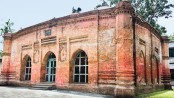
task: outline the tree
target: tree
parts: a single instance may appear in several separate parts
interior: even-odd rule
[[[12,33],[13,31],[13,29],[11,28],[14,24],[14,23],[10,21],[10,19],[6,22],[5,23],[3,28],[0,28],[0,34],[3,35],[7,33]]]
[[[174,41],[174,33],[170,35],[169,38],[171,41]]]
[[[1,50],[0,50],[0,57],[1,59],[3,55],[3,51]]]
[[[110,6],[111,6],[123,0],[107,0],[110,2]]]
[[[131,0],[132,5],[134,8],[137,14],[138,14],[145,20],[151,24],[160,34],[165,33],[167,32],[165,28],[166,27],[160,26],[161,25],[157,24],[156,20],[157,22],[158,18],[162,17],[169,18],[173,16],[171,16],[172,12],[170,9],[170,8],[174,8],[174,5],[172,4],[168,4],[168,0]],[[112,5],[121,1],[123,0],[107,0],[110,1],[110,5],[112,6]]]

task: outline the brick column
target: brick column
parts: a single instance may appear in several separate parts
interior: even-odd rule
[[[2,68],[1,72],[2,74],[2,78],[7,80],[7,82],[10,78],[11,80],[11,75],[14,74],[15,74],[15,73],[11,71],[10,64],[11,50],[12,36],[10,33],[6,33],[3,37],[4,38],[3,47],[3,51],[2,64]]]
[[[3,51],[2,64],[3,67],[2,72],[8,72],[6,71],[10,69],[9,66],[10,68],[10,63],[11,49],[11,35],[12,34],[8,33],[3,36],[4,40],[3,45]]]
[[[162,83],[164,83],[165,89],[171,89],[171,83],[170,85],[171,78],[170,77],[172,76],[170,76],[169,61],[169,45],[168,47],[169,40],[167,36],[163,36],[162,39],[162,65],[163,63],[162,70],[162,77],[161,77],[162,79]]]
[[[134,10],[130,3],[131,2],[126,1],[120,2],[116,7],[116,36],[115,40],[116,48],[116,79],[117,83],[116,92],[115,90],[116,96],[118,96],[120,98],[125,97],[123,98],[130,97],[134,96],[134,86],[135,82],[134,64],[135,63],[134,60],[133,56],[135,48],[133,44],[133,43],[135,39],[133,39],[134,37],[133,38],[135,31],[133,34],[134,29],[133,28],[133,24],[132,17],[134,13]]]

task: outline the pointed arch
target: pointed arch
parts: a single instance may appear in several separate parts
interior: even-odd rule
[[[72,65],[73,64],[74,58],[77,56],[79,52],[84,51],[86,55],[88,53],[82,49],[77,49],[72,55],[71,60]]]
[[[20,73],[20,80],[24,81],[25,80],[31,80],[31,69],[32,65],[31,60],[32,62],[31,57],[31,55],[30,57],[27,53],[22,60],[21,68]]]
[[[146,57],[143,51],[141,49],[141,57],[143,61],[142,63],[144,64],[144,80],[146,84],[147,82],[147,76],[146,63]]]
[[[53,54],[55,57],[56,59],[56,56],[54,52],[50,51],[48,51],[45,55],[42,61],[42,65],[43,65],[47,64],[48,59],[51,54]]]
[[[80,49],[78,49],[72,56],[71,62],[72,60],[72,65],[71,67],[73,71],[71,74],[72,74],[71,76],[73,77],[72,80],[74,83],[88,83],[88,57],[86,52]]]
[[[28,60],[26,59],[31,58],[31,56],[27,54],[23,57],[23,60]]]
[[[42,61],[41,72],[41,81],[54,82],[55,81],[56,73],[56,55],[52,52],[50,51],[46,53]]]
[[[139,56],[137,60],[138,61],[137,66],[137,82],[141,84],[143,83],[147,83],[146,69],[146,61],[144,52],[141,50]]]
[[[153,60],[154,62],[153,61],[153,65],[154,71],[153,69],[154,74],[153,72],[154,76],[154,83],[158,83],[159,84],[160,77],[159,74],[159,62],[158,57],[154,56]]]

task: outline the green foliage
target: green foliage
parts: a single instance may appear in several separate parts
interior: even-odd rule
[[[110,2],[110,6],[111,6],[123,0],[107,0]]]
[[[174,33],[170,35],[169,38],[171,41],[174,41]]]
[[[146,94],[142,94],[135,97],[136,98],[173,98],[174,94],[174,91],[170,90],[163,90],[165,91],[160,91]]]
[[[161,25],[157,24],[156,20],[157,22],[158,18],[162,17],[169,18],[173,16],[171,16],[172,12],[170,9],[170,8],[174,8],[174,5],[172,4],[168,4],[168,0],[131,0],[132,4],[132,5],[135,9],[136,13],[140,15],[143,19],[150,23],[160,34],[165,33],[167,32],[165,28],[166,27],[160,26]],[[112,5],[121,1],[123,0],[107,0],[110,1],[111,6]]]
[[[167,31],[165,27],[159,25],[155,20],[151,20],[149,23],[158,31],[161,35],[166,33]]]
[[[13,31],[13,29],[11,27],[15,24],[12,22],[10,22],[10,19],[6,22],[5,23],[3,26],[3,28],[0,28],[0,34],[3,35],[7,33],[12,33]]]
[[[3,51],[1,50],[0,50],[0,57],[1,59],[3,55]]]

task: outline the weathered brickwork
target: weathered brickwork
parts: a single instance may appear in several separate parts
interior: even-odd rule
[[[12,82],[24,85],[27,84],[33,85],[42,82],[47,82],[51,78],[46,77],[49,72],[47,68],[49,64],[48,59],[50,59],[50,55],[55,54],[55,60],[53,59],[56,65],[56,69],[50,69],[55,72],[55,83],[57,88],[62,89],[77,90],[87,92],[109,94],[120,97],[132,97],[136,94],[140,93],[149,92],[160,89],[163,89],[165,86],[170,87],[169,82],[168,54],[168,39],[160,36],[148,23],[142,21],[139,17],[135,17],[135,12],[128,1],[124,1],[119,3],[116,7],[100,10],[95,10],[83,13],[74,14],[60,18],[56,18],[24,29],[12,34],[8,34],[4,36],[4,46],[3,67],[2,72],[4,72],[3,78],[7,78],[12,73],[14,74],[10,76],[15,78]],[[30,81],[26,81],[26,68],[28,58],[31,58],[31,77]],[[84,66],[79,67],[82,73],[86,75],[79,75],[78,79],[75,78],[76,70],[77,66],[79,63]],[[84,56],[81,60],[77,57],[82,50],[87,54],[87,59],[83,61]],[[75,81],[88,81],[85,83],[75,83]],[[82,72],[82,67],[85,68],[85,72]],[[74,60],[79,60],[78,63]],[[7,79],[8,81],[11,82],[10,79]],[[86,61],[85,65],[82,64]]]

